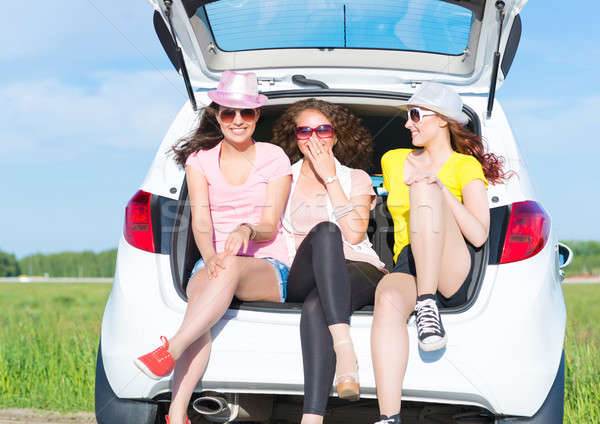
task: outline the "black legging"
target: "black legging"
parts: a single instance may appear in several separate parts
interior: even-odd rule
[[[330,222],[322,222],[313,228],[299,246],[294,259],[287,282],[287,300],[291,302],[304,302],[302,310],[300,329],[304,372],[304,413],[325,415],[328,397],[333,383],[336,362],[332,339],[328,326],[341,323],[349,323],[351,312],[373,303],[376,285],[384,274],[371,264],[364,262],[347,261],[344,257],[341,232],[338,226]]]

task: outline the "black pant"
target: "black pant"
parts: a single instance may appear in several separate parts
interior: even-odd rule
[[[314,227],[299,246],[291,268],[287,283],[287,300],[291,302],[303,302],[300,328],[304,371],[304,413],[324,415],[335,372],[335,356],[332,339],[327,326],[342,323],[349,323],[351,312],[373,303],[376,285],[384,274],[372,265],[364,262],[347,261],[344,257],[341,232],[338,226],[330,222],[322,222]]]

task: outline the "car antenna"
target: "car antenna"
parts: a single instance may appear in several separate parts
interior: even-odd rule
[[[504,7],[505,9],[505,2],[501,0],[497,0],[495,4],[496,9],[498,10],[499,20],[499,32],[497,44],[497,48],[494,54],[494,58],[492,71],[490,88],[488,97],[487,112],[487,119],[491,118],[496,88],[500,59],[500,45],[505,14]]]
[[[197,112],[197,106],[194,94],[189,77],[189,75],[185,63],[182,51],[178,44],[176,34],[172,22],[172,0],[164,0],[165,10],[169,27],[170,33],[173,39],[176,51],[176,55],[179,63],[179,69],[181,70],[181,74],[184,81],[188,96],[190,100],[193,110]]]

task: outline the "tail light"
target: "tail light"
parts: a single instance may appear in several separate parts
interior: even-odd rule
[[[129,201],[126,208],[124,228],[124,236],[127,242],[139,249],[150,252],[155,252],[150,203],[151,197],[150,193],[140,190]]]
[[[537,203],[533,201],[526,201],[522,202],[517,202],[512,205],[511,213],[500,261],[501,264],[514,262],[526,259],[535,255],[544,247],[549,237],[550,225],[550,218],[541,206]]]

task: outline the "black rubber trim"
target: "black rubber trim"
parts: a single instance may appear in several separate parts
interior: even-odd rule
[[[173,41],[173,38],[164,20],[158,11],[154,11],[153,22],[156,34],[162,46],[170,61],[178,73],[181,71],[177,55],[176,46]]]
[[[152,194],[150,201],[152,226],[155,249],[155,253],[160,254],[170,254],[172,250],[172,246],[173,230],[175,226],[175,221],[177,217],[177,200],[172,199],[162,196]]]
[[[131,423],[148,424],[155,424],[157,417],[157,404],[147,399],[126,399],[118,398],[111,387],[107,377],[103,363],[102,355],[101,342],[98,347],[96,366],[95,383],[95,415],[98,424],[127,424]]]
[[[155,195],[151,193],[150,202],[150,207],[152,226],[153,239],[154,239],[155,252],[160,254],[165,253],[161,251],[162,227],[160,213],[160,196]]]
[[[510,69],[517,51],[520,41],[522,30],[522,21],[520,15],[517,15],[514,20],[509,35],[503,55],[501,63],[501,69],[505,79]]]
[[[500,262],[502,251],[510,217],[511,207],[508,205],[503,206],[490,209],[490,219],[489,242],[490,246],[489,259],[488,265],[498,265]]]
[[[189,209],[188,194],[186,179],[184,178],[181,187],[179,191],[180,195],[176,203],[176,214],[172,224],[171,239],[170,238],[171,251],[170,258],[173,283],[178,294],[183,300],[187,302],[187,298],[182,280],[185,276],[185,258],[187,250],[187,242],[181,234],[191,234],[191,223],[188,219],[188,214],[185,209]],[[183,251],[183,255],[179,254]],[[193,239],[193,234],[190,235]]]
[[[188,18],[190,18],[196,13],[197,9],[206,5],[207,4],[212,3],[217,1],[219,0],[182,0],[182,2],[186,11]]]
[[[472,11],[478,21],[482,21],[483,19],[485,7],[486,0],[442,0],[442,1],[460,6]]]

